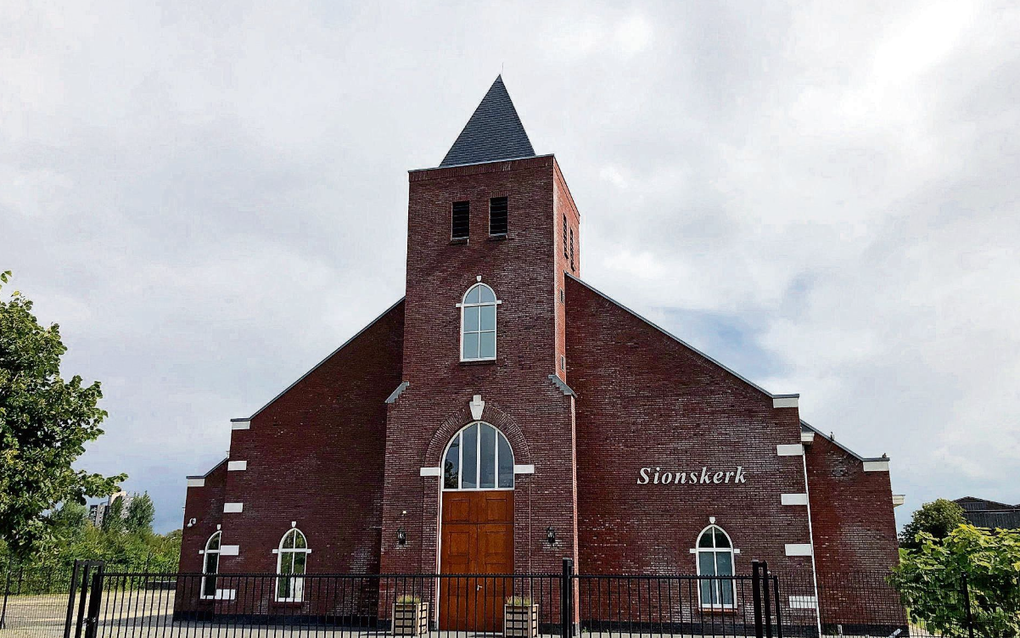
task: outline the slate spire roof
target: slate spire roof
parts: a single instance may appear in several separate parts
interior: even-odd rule
[[[536,156],[535,152],[500,75],[496,79],[440,164],[440,167],[487,162]]]

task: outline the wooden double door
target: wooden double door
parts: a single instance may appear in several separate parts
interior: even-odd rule
[[[443,493],[441,527],[440,629],[472,631],[501,631],[503,608],[506,597],[512,594],[512,579],[489,577],[485,574],[513,574],[513,491],[449,491]]]

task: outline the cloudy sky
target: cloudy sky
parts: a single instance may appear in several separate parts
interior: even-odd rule
[[[583,278],[773,392],[800,392],[802,417],[864,455],[890,454],[894,490],[908,494],[899,521],[924,500],[970,494],[1020,503],[1020,258],[1020,6],[971,2],[733,3],[313,3],[143,2],[54,4],[0,0],[0,270],[10,269],[44,322],[59,322],[69,349],[63,370],[103,381],[106,433],[81,460],[88,470],[130,473],[126,488],[155,496],[160,531],[181,525],[185,475],[202,473],[226,454],[231,417],[247,416],[404,294],[407,169],[436,166],[500,70],[538,153],[556,152],[582,213]]]

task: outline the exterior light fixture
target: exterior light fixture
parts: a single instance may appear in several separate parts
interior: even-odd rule
[[[402,527],[397,529],[397,541],[398,545],[402,546],[406,545],[407,539],[405,530]]]
[[[553,527],[549,526],[546,530],[546,540],[550,545],[554,545],[556,541],[556,535],[555,531]]]

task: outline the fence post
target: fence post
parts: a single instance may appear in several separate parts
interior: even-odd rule
[[[966,619],[968,630],[968,634],[969,638],[974,638],[974,623],[969,592],[969,584],[966,572],[964,571],[962,585],[964,598],[964,602],[966,610]]]
[[[563,562],[561,582],[560,587],[561,609],[561,638],[572,638],[573,615],[572,610],[573,595],[572,591],[573,571],[573,562],[572,558],[564,557]]]
[[[81,564],[81,561],[76,559],[74,562],[70,581],[69,594],[66,612],[63,638],[70,638],[71,627],[74,614],[74,607],[76,592]]]
[[[764,638],[762,615],[761,596],[761,585],[760,581],[761,577],[761,563],[757,560],[752,560],[752,593],[754,614],[755,630],[755,634],[756,638]]]
[[[6,612],[10,588],[11,568],[13,561],[13,557],[9,558],[5,577],[5,581],[2,610],[0,610],[0,629],[4,629],[5,625]]]
[[[770,583],[771,579],[767,561],[761,561],[761,578],[763,585],[762,589],[763,593],[762,607],[765,626],[765,638],[773,638],[772,624]]]
[[[100,563],[93,576],[91,586],[85,632],[85,638],[96,638],[97,634],[103,588],[104,566]]]

